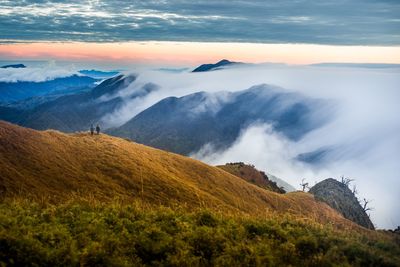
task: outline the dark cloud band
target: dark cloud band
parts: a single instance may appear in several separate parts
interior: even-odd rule
[[[186,0],[164,1],[124,1],[116,0],[102,1],[98,0],[78,1],[58,1],[0,0],[0,42],[25,41],[80,41],[99,42],[143,40],[194,41],[249,42],[282,43],[306,43],[352,45],[400,45],[400,2],[393,0],[345,0],[315,1],[311,0],[281,1],[196,1]]]

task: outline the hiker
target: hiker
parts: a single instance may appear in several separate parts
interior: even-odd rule
[[[90,128],[90,132],[92,136],[94,133],[94,128],[93,124],[91,124]]]
[[[100,132],[100,128],[99,124],[97,124],[96,129],[97,134],[98,136]]]

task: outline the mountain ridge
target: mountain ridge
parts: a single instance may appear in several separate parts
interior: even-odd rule
[[[102,128],[106,128],[106,124],[102,121],[104,116],[111,113],[123,105],[123,99],[117,94],[123,90],[136,80],[136,75],[119,75],[112,78],[105,80],[101,83],[90,90],[74,94],[62,96],[50,101],[44,103],[22,113],[16,118],[12,122],[16,123],[22,126],[28,127],[39,130],[53,129],[65,132],[72,132],[85,130],[89,129],[90,125],[100,123]],[[132,98],[142,96],[158,88],[154,85],[146,84],[128,96]],[[4,116],[8,114],[0,114],[0,119]]]
[[[244,63],[239,62],[235,62],[227,60],[228,59],[223,59],[216,63],[211,63],[203,64],[199,66],[192,71],[193,73],[200,72],[204,72],[217,70],[223,67],[233,65],[242,64]]]
[[[93,78],[86,76],[80,76],[75,74],[67,77],[61,77],[46,81],[38,82],[23,81],[15,82],[0,82],[0,102],[7,103],[9,102],[23,100],[31,97],[40,96],[57,93],[62,93],[66,94],[74,92],[78,92],[86,88],[91,88],[98,79]]]
[[[1,68],[26,68],[26,67],[25,65],[20,63],[21,64],[14,64],[4,65],[0,67]]]
[[[287,91],[278,87],[262,84],[245,90],[233,92],[221,92],[213,93],[199,92],[179,97],[167,97],[141,112],[121,126],[107,130],[109,134],[130,139],[147,145],[185,155],[197,152],[206,144],[211,144],[217,149],[225,149],[237,139],[241,131],[255,123],[263,123],[272,124],[274,130],[293,140],[297,140],[306,133],[329,120],[330,114],[329,107],[332,103],[326,100],[308,98],[300,94]]]

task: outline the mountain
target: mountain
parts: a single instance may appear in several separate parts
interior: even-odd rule
[[[177,204],[192,207],[207,207],[214,210],[231,211],[255,215],[271,211],[309,217],[323,223],[334,223],[339,226],[354,227],[356,226],[324,203],[315,201],[312,195],[302,192],[279,194],[263,189],[229,173],[219,168],[210,166],[196,160],[145,146],[103,134],[92,136],[86,133],[67,134],[51,130],[43,132],[17,126],[4,122],[0,122],[0,167],[2,171],[0,178],[0,198],[17,197],[43,199],[54,202],[64,201],[73,195],[89,196],[100,201],[104,201],[118,198],[131,200],[140,199],[149,203],[169,205]]]
[[[319,148],[310,152],[302,153],[297,156],[296,159],[303,162],[310,164],[319,164],[323,163],[328,159],[326,158],[332,157],[332,153],[336,151],[338,149],[335,147],[331,146],[329,147],[325,147]]]
[[[18,118],[12,121],[20,125],[40,130],[49,129],[54,129],[66,132],[83,131],[87,131],[91,124],[101,123],[103,129],[107,125],[101,120],[105,115],[111,113],[123,105],[123,99],[117,95],[119,92],[127,87],[136,80],[136,76],[132,75],[125,76],[120,75],[104,81],[100,84],[88,91],[60,97],[52,101],[47,102],[32,109],[24,112]],[[131,94],[125,97],[133,98],[142,96],[158,88],[152,84],[146,84],[141,87],[134,90]],[[1,113],[0,118],[4,118]]]
[[[265,173],[265,172],[257,170],[253,165],[245,164],[242,162],[238,162],[234,163],[228,163],[224,165],[216,166],[230,173],[243,179],[260,187],[274,192],[281,193],[286,193],[286,191],[271,180],[269,178]]]
[[[267,123],[272,125],[274,130],[293,140],[297,140],[307,133],[329,120],[331,102],[319,99],[311,99],[297,93],[289,92],[281,88],[265,85],[259,85],[240,92],[229,92],[209,93],[201,92],[181,97],[169,97],[164,99],[140,113],[120,127],[108,130],[110,134],[131,139],[144,144],[185,155],[199,151],[205,144],[212,144],[215,149],[223,149],[232,144],[238,137],[243,129],[257,123]]]
[[[15,108],[9,107],[4,107],[0,106],[0,120],[4,120],[9,122],[16,123],[20,118],[24,111]]]
[[[23,64],[12,64],[10,65],[5,65],[0,67],[1,68],[25,68],[27,67]]]
[[[41,96],[35,96],[31,97],[21,100],[4,103],[3,102],[3,107],[5,107],[17,109],[25,111],[29,111],[39,106],[48,102],[56,100],[58,98],[63,97],[61,96],[71,95],[84,92],[90,90],[90,86],[86,88],[82,88],[76,91],[74,90],[68,91],[70,92],[51,93]],[[1,112],[0,114],[0,118],[2,116]]]
[[[223,67],[231,65],[240,64],[244,64],[239,62],[234,62],[224,59],[214,64],[203,64],[194,69],[192,72],[204,72],[208,71],[217,70]]]
[[[309,191],[310,193],[314,195],[316,199],[324,202],[342,214],[346,218],[360,225],[369,229],[374,229],[374,226],[353,192],[349,189],[347,185],[332,178],[329,178],[314,185]]]
[[[32,97],[43,96],[51,94],[57,94],[59,95],[75,93],[81,91],[86,90],[91,87],[93,87],[98,80],[90,77],[85,76],[71,75],[73,76],[57,78],[52,80],[40,82],[27,82],[23,81],[15,82],[0,82],[0,103],[6,104],[12,102],[18,101],[30,98]]]

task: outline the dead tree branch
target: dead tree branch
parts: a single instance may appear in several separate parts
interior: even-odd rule
[[[301,183],[300,184],[300,185],[302,188],[303,193],[305,190],[305,189],[309,189],[309,183],[307,182],[305,182],[305,178],[303,178]]]

